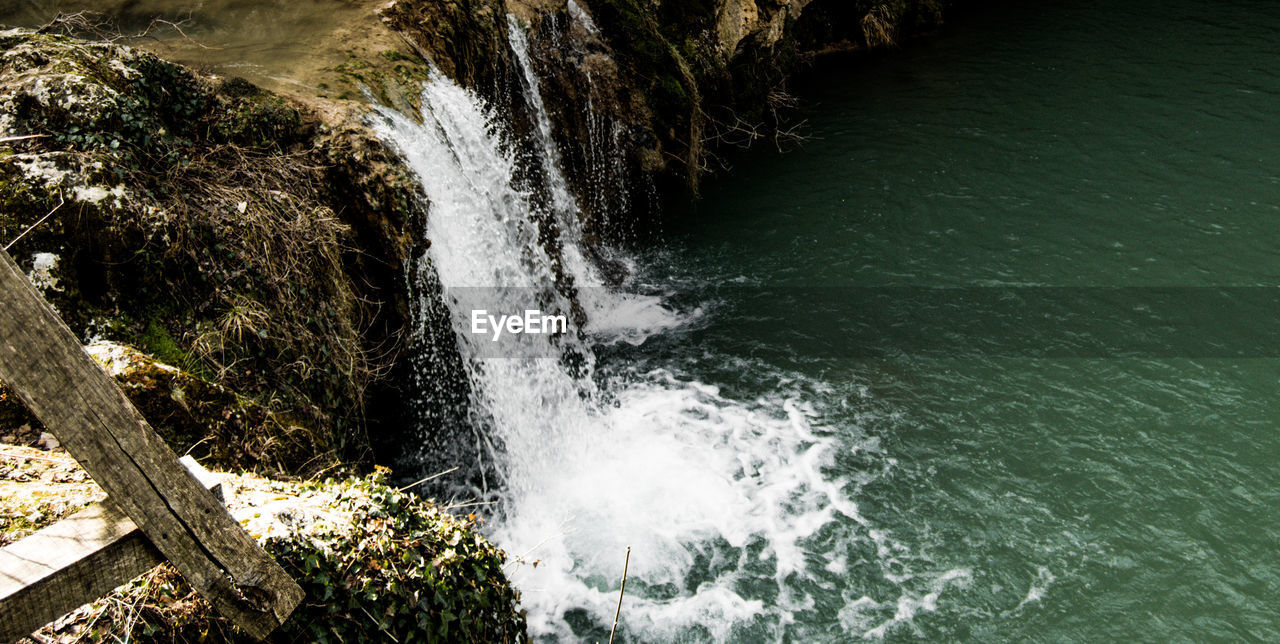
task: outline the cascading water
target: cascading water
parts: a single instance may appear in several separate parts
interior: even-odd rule
[[[577,205],[564,178],[557,169],[560,165],[559,151],[552,137],[552,125],[540,92],[538,79],[528,52],[528,42],[526,34],[514,15],[508,15],[509,43],[524,80],[524,98],[533,112],[536,129],[535,133],[543,161],[546,182],[561,225],[580,239],[578,234],[579,223],[576,218]]]
[[[671,326],[675,320],[659,307],[655,299],[607,291],[598,270],[584,257],[582,245],[581,210],[563,174],[559,150],[552,134],[552,123],[540,91],[539,81],[530,56],[528,38],[522,25],[514,15],[508,15],[509,45],[522,75],[525,100],[532,112],[545,183],[559,228],[560,253],[568,273],[574,277],[579,304],[587,311],[586,330],[598,333],[611,333],[632,342],[642,340],[648,333]],[[587,157],[589,171],[594,171],[600,163],[620,164],[621,155],[615,153],[616,146],[603,147],[596,139],[602,121],[587,105],[591,137],[591,150]],[[585,12],[575,4],[571,6],[571,15],[589,28],[596,29]],[[607,206],[603,201],[597,204],[597,211],[603,211]],[[621,170],[615,167],[613,176],[622,176]],[[643,319],[646,324],[634,325],[636,319]]]
[[[593,35],[598,35],[599,31],[594,21],[588,13],[574,0],[567,0],[567,9],[571,17],[576,23],[581,25],[583,29]]]
[[[400,153],[419,178],[430,203],[428,257],[442,284],[476,407],[487,414],[496,447],[486,454],[503,474],[501,515],[488,527],[490,536],[514,557],[508,573],[522,591],[533,635],[571,639],[603,636],[612,620],[624,549],[633,547],[623,630],[634,639],[781,637],[797,612],[813,608],[808,590],[831,547],[833,526],[863,523],[842,482],[825,476],[838,444],[816,426],[818,414],[797,389],[750,401],[732,400],[715,386],[679,376],[675,368],[619,364],[606,376],[594,369],[593,344],[642,341],[650,333],[676,333],[682,320],[649,298],[604,290],[585,261],[556,262],[558,257],[583,258],[572,223],[559,223],[579,214],[563,178],[519,25],[513,25],[513,49],[525,73],[553,208],[563,210],[548,218],[514,182],[518,162],[499,122],[476,96],[438,74],[423,87],[421,122],[383,107],[374,126]],[[593,298],[592,315],[602,316],[609,307],[629,313],[567,336],[528,336],[543,345],[541,357],[495,356],[487,338],[469,333],[471,310],[482,292],[485,307],[517,313],[525,308],[532,287],[543,306],[567,310],[572,304],[551,286],[563,270]],[[539,226],[565,226],[549,251]],[[564,357],[572,351],[582,358],[571,366]]]

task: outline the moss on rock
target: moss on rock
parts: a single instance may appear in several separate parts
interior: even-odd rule
[[[4,431],[0,431],[0,449],[3,453],[0,463],[0,547],[5,546],[63,518],[94,502],[102,501],[105,495],[71,457],[60,451],[54,452],[27,446],[4,443]]]
[[[282,98],[262,90],[242,79],[233,78],[221,83],[219,93],[226,98],[225,112],[212,125],[213,135],[227,142],[262,149],[287,150],[303,140],[306,133],[303,120],[298,110],[291,106]]]

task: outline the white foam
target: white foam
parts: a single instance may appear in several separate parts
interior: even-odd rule
[[[1057,579],[1048,568],[1041,566],[1037,568],[1036,578],[1030,585],[1026,595],[1013,609],[1006,611],[1005,615],[1016,613],[1028,605],[1037,603],[1043,598],[1049,587]]]
[[[607,298],[598,298],[589,293],[584,303],[588,307],[588,321],[583,329],[598,341],[611,344],[621,342],[638,346],[652,336],[684,326],[698,319],[702,313],[699,308],[686,315],[681,315],[664,306],[660,297],[654,296],[629,294],[613,295]]]
[[[777,638],[816,604],[804,581],[832,575],[828,562],[845,547],[817,537],[835,529],[847,539],[871,538],[883,557],[894,558],[899,550],[885,534],[870,529],[850,495],[851,483],[829,476],[837,453],[856,438],[831,436],[804,392],[815,388],[796,377],[781,378],[777,392],[757,399],[735,400],[716,387],[662,368],[642,372],[625,369],[605,383],[571,375],[558,359],[488,358],[465,330],[468,315],[459,287],[545,285],[554,282],[556,261],[539,243],[535,199],[515,185],[516,158],[503,140],[502,130],[477,97],[437,74],[424,86],[422,123],[381,107],[375,129],[397,148],[417,175],[429,200],[429,258],[444,288],[476,405],[492,420],[491,432],[504,449],[489,455],[503,470],[506,514],[489,525],[490,536],[514,557],[507,572],[524,594],[532,634],[567,639],[586,637],[571,626],[584,616],[598,631],[612,622],[625,548],[633,547],[623,629],[646,642],[684,638],[736,640],[744,630]],[[659,298],[584,288],[589,332],[603,341],[639,341],[690,322],[663,308]],[[895,624],[935,606],[940,587],[925,597],[904,597]],[[596,278],[583,263],[566,265],[575,283],[596,286]],[[586,340],[572,338],[547,345],[553,355],[570,343],[594,364]],[[548,181],[563,182],[558,165],[547,163]],[[561,236],[566,249],[578,253],[576,237]],[[888,623],[862,630],[882,634],[893,626]]]
[[[601,590],[615,586],[626,546],[632,546],[631,574],[648,588],[662,586],[679,590],[652,595],[641,589],[627,599],[628,626],[648,639],[663,639],[696,627],[718,623],[726,629],[766,613],[777,623],[801,606],[780,604],[766,606],[762,599],[737,590],[749,576],[737,564],[709,573],[697,561],[709,553],[734,559],[746,557],[749,546],[759,548],[753,568],[763,567],[781,594],[790,575],[807,571],[806,539],[835,519],[839,507],[850,508],[823,479],[821,470],[830,463],[835,444],[811,433],[812,409],[797,399],[766,399],[745,404],[722,397],[715,387],[680,380],[667,371],[655,371],[619,388],[615,405],[596,411],[587,430],[573,438],[573,449],[549,455],[532,474],[540,484],[514,504],[512,514],[494,531],[494,538],[515,554],[529,552],[510,574],[534,612],[546,619],[534,631],[564,637],[574,636],[561,616],[571,608],[586,609],[601,624],[610,622],[617,595]],[[690,577],[704,578],[698,588],[687,588]]]
[[[863,639],[882,639],[896,628],[911,624],[918,613],[937,611],[940,594],[951,584],[966,584],[973,577],[969,569],[953,569],[946,571],[932,580],[929,592],[919,596],[906,591],[898,597],[894,614],[891,618],[874,627],[862,632]],[[850,617],[850,624],[856,624],[855,619],[860,610],[853,610]],[[864,602],[865,598],[860,598],[857,603],[861,603],[860,609],[871,605]],[[843,623],[846,618],[846,612],[842,611],[841,618]],[[853,607],[846,605],[846,611]]]

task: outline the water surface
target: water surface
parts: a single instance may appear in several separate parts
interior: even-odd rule
[[[786,637],[834,640],[857,634],[896,639],[1066,640],[1277,639],[1280,544],[1280,365],[1273,347],[1251,340],[1276,319],[1271,288],[1280,285],[1280,5],[1263,2],[1005,3],[890,56],[829,64],[801,85],[811,138],[800,152],[736,155],[733,174],[710,183],[696,208],[671,213],[671,247],[648,253],[643,281],[705,308],[700,323],[680,334],[661,337],[621,359],[680,364],[680,372],[744,399],[799,382],[815,409],[816,425],[843,445],[826,476],[842,482],[860,517],[839,519],[805,543],[814,566],[786,583],[813,600],[794,604]],[[1062,315],[1021,318],[1021,335],[982,327],[980,306],[928,288],[986,289],[1032,300],[1069,286],[1080,317],[1132,319],[1147,289],[1162,288],[1190,308],[1214,309],[1214,293],[1228,293],[1230,314],[1198,328],[1178,320],[1184,341],[1206,337],[1221,353],[1175,340],[1154,345],[1129,343],[1149,322],[1115,327],[1102,345],[1064,336]],[[931,333],[946,334],[958,319],[977,320],[948,341],[886,334],[881,352],[866,350],[875,330],[849,331],[868,319],[887,320],[875,287],[894,287]],[[1045,357],[1039,345],[1066,347]]]

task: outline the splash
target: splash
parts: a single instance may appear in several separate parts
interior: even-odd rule
[[[421,121],[381,107],[374,128],[398,150],[420,181],[430,203],[427,259],[441,282],[475,405],[488,416],[493,440],[485,454],[505,476],[500,489],[503,511],[489,527],[490,536],[513,556],[508,574],[522,591],[533,635],[546,638],[602,639],[613,619],[623,552],[633,548],[623,634],[643,641],[785,638],[801,613],[814,610],[813,581],[826,573],[822,563],[848,526],[866,526],[848,492],[848,483],[828,475],[840,447],[795,377],[770,395],[740,401],[670,365],[623,364],[598,372],[594,348],[621,341],[639,345],[655,335],[677,333],[692,319],[665,309],[658,298],[603,288],[581,251],[573,222],[581,214],[567,189],[544,207],[515,181],[519,162],[499,121],[476,96],[437,74],[423,87]],[[489,304],[520,310],[532,290],[542,301],[568,310],[573,303],[554,286],[559,278],[583,286],[574,292],[591,302],[590,323],[566,337],[538,337],[543,357],[497,356],[466,328],[475,293],[483,293]],[[513,22],[512,48],[525,74],[527,102],[534,113],[546,188],[554,196],[565,185],[521,29]],[[545,235],[544,225],[558,226],[557,235]]]

